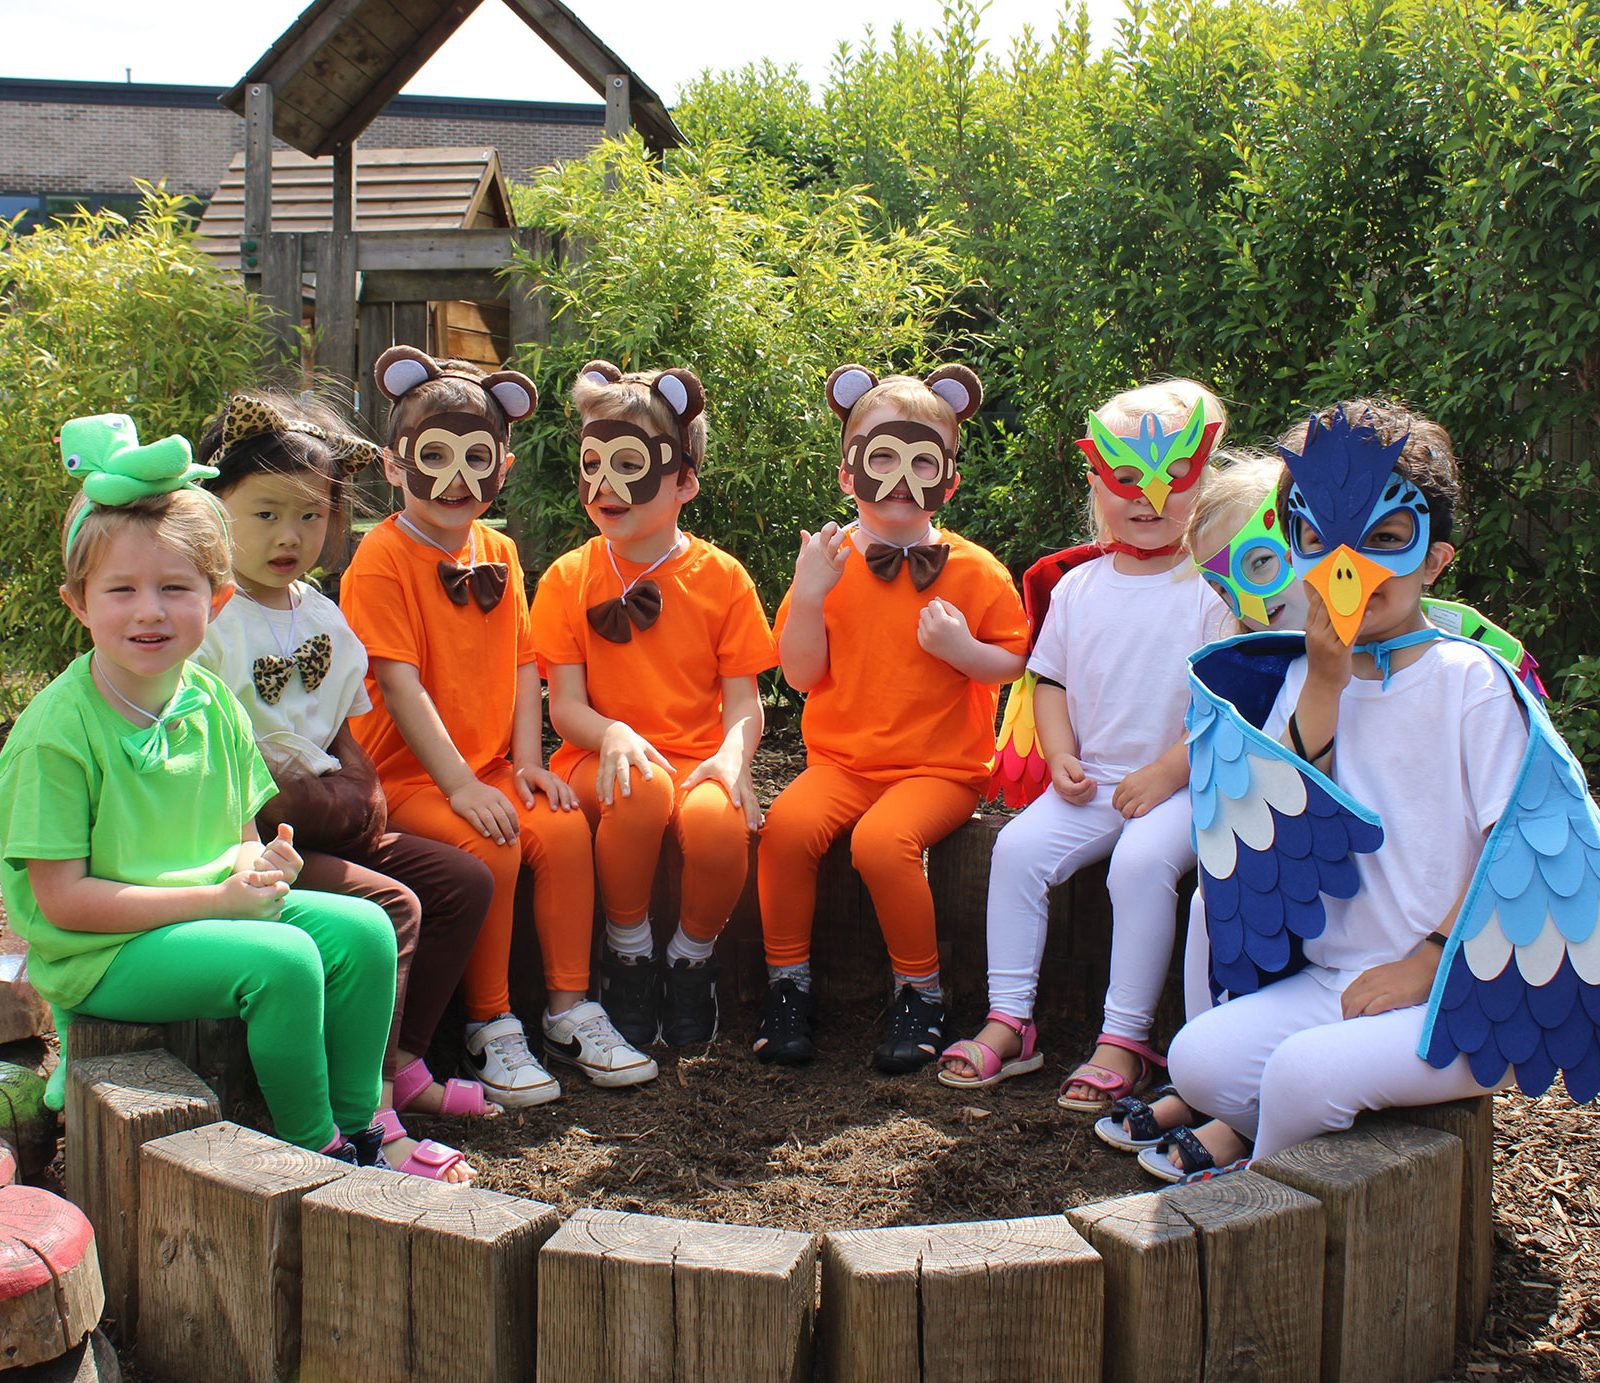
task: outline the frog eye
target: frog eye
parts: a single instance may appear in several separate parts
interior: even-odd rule
[[[65,466],[70,471],[76,471],[82,463],[82,459],[80,454],[75,453],[65,457]]]

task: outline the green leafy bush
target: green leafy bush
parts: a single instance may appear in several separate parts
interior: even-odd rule
[[[56,595],[61,576],[59,538],[62,517],[75,491],[52,441],[63,420],[104,411],[131,414],[144,440],[177,433],[193,437],[229,390],[251,383],[266,353],[261,308],[193,246],[182,199],[147,188],[144,213],[132,223],[111,211],[78,214],[27,235],[0,225],[0,448],[8,473],[7,502],[0,510],[0,629],[10,681],[0,686],[0,713],[12,713],[35,682],[54,674],[84,645],[82,632]]]
[[[825,377],[840,362],[857,358],[876,367],[931,368],[936,323],[959,279],[947,229],[930,222],[911,232],[875,233],[870,226],[871,203],[855,189],[805,191],[776,178],[770,165],[715,141],[683,152],[663,170],[633,136],[589,160],[570,165],[513,194],[520,222],[552,228],[581,252],[517,266],[550,285],[555,341],[548,349],[524,347],[521,363],[535,378],[546,402],[514,439],[518,457],[508,487],[529,564],[539,567],[589,536],[576,491],[577,418],[566,399],[578,371],[589,358],[603,357],[628,370],[688,364],[706,384],[709,440],[701,494],[688,511],[685,524],[743,559],[770,603],[787,585],[799,532],[840,514],[837,423],[822,397]]]

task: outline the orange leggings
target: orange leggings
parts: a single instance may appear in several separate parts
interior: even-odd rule
[[[552,811],[542,794],[531,809],[524,807],[517,793],[510,764],[502,762],[480,774],[483,782],[502,791],[517,809],[521,826],[518,842],[498,845],[456,814],[443,794],[431,784],[389,811],[390,827],[464,848],[488,865],[494,877],[494,893],[462,980],[469,1020],[483,1021],[509,1011],[508,971],[516,880],[523,862],[533,870],[535,919],[548,989],[581,992],[588,988],[594,895],[591,836],[583,812]]]
[[[939,970],[933,902],[923,866],[924,847],[945,837],[970,817],[978,801],[977,789],[939,779],[913,776],[888,783],[871,780],[829,764],[808,767],[770,806],[758,856],[758,884],[767,963],[774,966],[799,964],[809,959],[819,862],[833,840],[854,822],[851,834],[851,859],[871,895],[894,970],[899,975],[924,976]]]
[[[594,850],[602,904],[607,919],[627,927],[646,919],[663,836],[669,826],[674,827],[682,855],[680,922],[686,934],[698,941],[712,941],[720,934],[741,894],[747,874],[750,832],[741,809],[734,807],[721,783],[702,781],[685,794],[675,788],[699,767],[699,762],[675,757],[676,779],[656,764],[647,782],[635,768],[631,775],[631,794],[624,798],[618,790],[611,805],[601,805],[597,792],[598,754],[588,754],[578,761],[568,778],[594,830]]]

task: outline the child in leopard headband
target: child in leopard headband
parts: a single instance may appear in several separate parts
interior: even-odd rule
[[[380,447],[356,436],[330,408],[284,394],[233,395],[201,439],[200,456],[218,472],[204,483],[229,512],[236,596],[208,628],[195,660],[221,677],[249,711],[255,738],[279,791],[257,814],[258,827],[268,839],[281,821],[293,824],[304,862],[298,886],[368,900],[382,906],[395,930],[398,952],[396,999],[387,1049],[380,1112],[385,1158],[396,1169],[450,1182],[469,1181],[474,1173],[460,1153],[440,1143],[410,1139],[399,1113],[483,1116],[494,1111],[477,1081],[435,1082],[424,1061],[440,1017],[460,979],[488,905],[493,882],[486,867],[461,850],[424,837],[388,829],[386,801],[372,762],[356,741],[348,722],[371,709],[364,685],[368,655],[337,606],[306,579],[343,540],[351,475],[381,454]]]

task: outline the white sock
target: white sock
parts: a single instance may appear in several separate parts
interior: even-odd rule
[[[936,970],[929,975],[923,976],[911,976],[895,973],[893,979],[895,989],[908,984],[923,997],[934,1002],[942,1002],[942,992],[939,972]]]
[[[801,992],[809,992],[811,987],[811,965],[809,960],[795,965],[777,966],[768,965],[769,984],[774,984],[783,979],[790,979]]]
[[[647,916],[643,921],[631,926],[616,923],[608,919],[606,925],[606,946],[621,957],[649,960],[654,954],[652,931],[650,920]]]
[[[464,1029],[465,1035],[471,1035],[491,1022],[496,1022],[514,1015],[508,1011],[497,1015],[489,1020],[471,1020],[466,1023]]]
[[[681,959],[694,964],[701,964],[709,960],[714,953],[715,939],[703,941],[690,937],[680,924],[669,943],[666,953],[667,961],[669,965]]]

